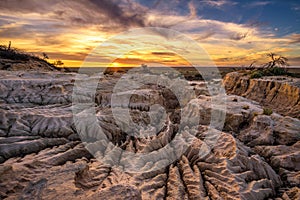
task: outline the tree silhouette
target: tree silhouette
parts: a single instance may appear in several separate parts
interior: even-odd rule
[[[65,64],[60,60],[55,60],[57,61],[54,61],[53,65],[57,66],[58,67],[62,66],[63,65]]]
[[[270,61],[264,65],[264,67],[269,68],[274,68],[275,66],[282,67],[288,66],[288,60],[287,58],[280,55],[278,55],[274,53],[270,52],[272,53],[268,53],[267,56],[268,57],[272,60]]]
[[[149,69],[147,65],[145,64],[141,64],[142,71],[148,73],[149,71]]]
[[[45,59],[49,59],[48,55],[47,54],[43,52],[42,54],[43,56],[44,61]]]
[[[255,65],[253,65],[257,62],[255,61],[253,61],[250,65],[246,67],[247,70],[251,70],[255,69]]]
[[[11,41],[9,41],[9,44],[7,50],[9,51],[11,48]]]

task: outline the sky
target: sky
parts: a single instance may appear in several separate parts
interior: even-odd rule
[[[300,4],[298,0],[249,1],[227,0],[0,0],[0,44],[7,45],[10,40],[13,47],[41,56],[44,51],[49,57],[51,62],[58,59],[63,61],[65,66],[76,67],[84,66],[87,56],[95,57],[94,66],[103,66],[110,62],[110,66],[116,67],[129,66],[138,66],[144,63],[156,66],[189,66],[191,62],[183,54],[178,54],[179,48],[189,51],[184,44],[177,41],[171,33],[175,32],[191,39],[207,52],[207,56],[193,51],[193,59],[198,60],[209,57],[216,66],[246,66],[254,62],[258,65],[268,61],[266,55],[269,51],[288,57],[290,66],[300,66]],[[145,28],[143,33],[136,31],[135,37],[120,37],[128,31]],[[152,30],[147,27],[156,27],[163,28],[169,34],[161,34]],[[141,48],[134,49],[137,42]]]

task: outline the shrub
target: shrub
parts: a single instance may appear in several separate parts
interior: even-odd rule
[[[250,108],[249,105],[244,105],[243,104],[242,109],[247,110]]]
[[[253,115],[255,117],[259,115],[259,113],[258,112],[254,112]]]
[[[269,108],[264,108],[263,110],[263,114],[266,115],[271,115],[273,112],[273,110]]]
[[[63,66],[63,62],[59,60],[54,62],[55,63],[49,63],[46,59],[50,58],[46,55],[48,54],[43,53],[44,58],[43,59],[38,56],[34,55],[35,54],[30,54],[13,47],[11,47],[11,42],[9,42],[9,46],[4,45],[0,45],[0,58],[2,59],[6,59],[18,61],[28,61],[32,60],[40,62],[40,64],[37,64],[37,66],[42,66],[41,63],[43,63],[47,64],[51,70],[55,69],[60,70],[59,66]],[[10,67],[6,68],[7,69]]]
[[[254,72],[251,72],[250,76],[251,80],[253,78],[260,78],[264,76],[264,75],[262,71],[253,71]]]
[[[4,59],[17,60],[21,60],[28,61],[31,57],[31,55],[21,52],[20,51],[20,50],[13,48],[8,49],[6,46],[2,45],[1,44],[0,51],[0,58]]]
[[[57,67],[60,67],[64,65],[64,64],[61,60],[57,60],[52,63],[52,64]]]
[[[109,69],[106,69],[103,74],[106,75],[113,75],[114,73],[115,72]]]
[[[203,77],[201,76],[202,75],[197,73],[195,76],[196,80],[203,80]]]
[[[283,68],[276,67],[272,68],[268,69],[268,70],[271,74],[276,76],[279,75],[286,75],[287,73],[285,69]]]

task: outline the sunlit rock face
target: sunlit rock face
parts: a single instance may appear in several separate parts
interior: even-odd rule
[[[291,77],[281,76],[269,76],[258,79],[250,79],[249,75],[239,72],[233,72],[227,74],[224,78],[224,85],[228,93],[231,94],[239,95],[258,102],[263,105],[270,107],[280,114],[289,116],[294,117],[300,119],[300,79]]]
[[[232,95],[228,95],[224,101],[226,108],[217,107],[210,103],[214,100],[203,81],[192,81],[182,86],[195,92],[190,96],[186,93],[181,96],[191,98],[190,102],[180,101],[171,89],[158,84],[147,84],[135,89],[129,88],[122,91],[114,90],[121,76],[85,75],[57,72],[13,72],[1,71],[0,91],[0,198],[6,199],[179,199],[298,199],[300,194],[299,190],[300,180],[299,168],[300,158],[300,123],[299,119],[274,113],[270,115],[264,115],[261,103],[246,99],[251,92],[243,97]],[[215,110],[220,110],[224,115],[224,125],[220,127],[210,127]],[[241,79],[234,79],[235,83],[230,83],[231,79],[228,76],[225,80],[231,91],[236,91],[235,86]],[[95,121],[85,120],[84,116],[90,116],[87,110],[92,108]],[[142,159],[127,159],[126,154],[135,155],[143,154]],[[76,82],[85,86],[85,90],[77,90],[73,87]],[[78,109],[74,103],[75,99],[82,104],[82,110]],[[162,150],[169,146],[171,154]],[[207,138],[213,137],[213,146]],[[106,139],[99,136],[99,129]],[[96,80],[97,84],[94,89],[92,85]],[[86,135],[80,127],[86,128]],[[151,75],[147,75],[145,79],[151,79]],[[193,121],[199,115],[197,123]],[[203,153],[205,148],[211,148]],[[242,95],[245,91],[236,94]]]

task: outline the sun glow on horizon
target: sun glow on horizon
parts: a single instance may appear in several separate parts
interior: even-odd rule
[[[147,41],[147,38],[142,38],[138,36],[131,38],[134,41],[118,40],[103,49],[103,53],[107,56],[101,60],[91,60],[85,64],[87,56],[96,48],[106,41],[133,28],[156,27],[165,28],[179,32],[192,39],[205,49],[217,66],[246,66],[255,61],[259,63],[266,61],[265,53],[274,52],[289,58],[290,66],[300,66],[300,31],[296,24],[299,24],[299,10],[294,9],[295,5],[278,1],[265,5],[269,9],[264,10],[264,5],[239,1],[234,4],[227,4],[230,0],[224,2],[216,7],[206,1],[201,4],[195,1],[191,4],[181,5],[159,1],[160,7],[149,7],[152,1],[132,1],[124,3],[126,1],[106,2],[118,10],[110,10],[103,4],[92,1],[59,1],[55,3],[46,1],[25,0],[30,7],[12,1],[0,2],[1,9],[0,20],[0,45],[7,45],[10,40],[13,47],[40,56],[45,53],[50,57],[49,61],[62,60],[65,67],[79,67],[83,66],[106,67],[130,67],[139,66],[144,63],[156,63],[169,66],[189,66],[191,65],[178,55],[172,54],[172,50],[167,45],[164,50],[152,48],[141,51],[131,51],[124,55],[118,56],[119,46],[131,46],[130,42],[145,40],[145,48],[149,42],[156,42],[158,46],[161,44],[160,40]],[[163,36],[172,42],[172,34]],[[276,14],[280,6],[282,17]],[[201,55],[195,55],[195,59],[201,59]],[[163,5],[169,8],[168,10],[162,9]],[[215,13],[212,19],[211,12]],[[41,14],[41,6],[44,10]],[[184,50],[189,51],[182,46]]]

